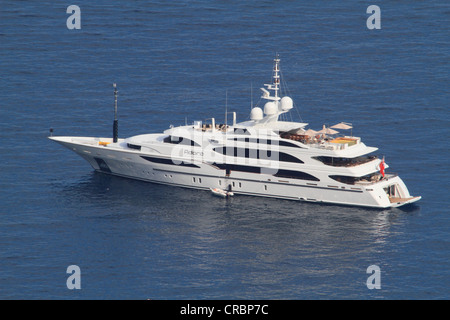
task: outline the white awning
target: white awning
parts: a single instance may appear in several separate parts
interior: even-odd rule
[[[330,128],[326,128],[324,124],[323,127],[323,129],[319,131],[318,132],[318,133],[325,134],[329,134],[331,135],[339,133],[339,132]]]
[[[331,126],[330,128],[340,129],[349,130],[347,129],[352,129],[352,125],[348,123],[341,122],[341,123]]]

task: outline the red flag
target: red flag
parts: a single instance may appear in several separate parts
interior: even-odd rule
[[[380,161],[379,168],[380,172],[384,179],[385,175],[385,161],[384,156],[381,162]]]

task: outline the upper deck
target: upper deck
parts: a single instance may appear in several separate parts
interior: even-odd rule
[[[343,150],[361,143],[361,138],[352,136],[344,136],[333,138],[325,135],[319,134],[314,136],[298,134],[293,134],[288,132],[280,133],[280,138],[288,139],[300,142],[310,147],[328,150]]]

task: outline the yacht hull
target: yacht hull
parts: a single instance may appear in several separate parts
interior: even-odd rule
[[[331,185],[326,182],[304,181],[295,179],[281,178],[266,174],[260,174],[221,170],[207,163],[197,163],[191,166],[183,166],[149,161],[150,157],[163,157],[156,152],[145,152],[125,149],[121,147],[125,142],[121,139],[115,145],[110,138],[56,137],[49,137],[53,140],[73,151],[82,157],[97,171],[118,176],[156,183],[209,191],[213,188],[227,189],[230,185],[234,194],[267,197],[321,203],[367,207],[381,209],[401,206],[418,201],[421,197],[411,197],[403,181],[397,176],[391,177],[370,185],[348,185],[337,182]],[[395,186],[397,192],[396,197],[389,196],[385,190],[390,186]]]

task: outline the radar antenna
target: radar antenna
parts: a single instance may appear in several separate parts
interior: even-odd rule
[[[275,58],[274,61],[273,74],[272,79],[273,77],[273,83],[271,84],[264,84],[265,87],[266,85],[266,90],[265,88],[261,88],[263,95],[260,97],[267,100],[278,101],[282,98],[279,97],[278,91],[281,89],[279,88],[280,82],[280,73],[279,75],[280,70],[279,65],[280,61],[278,53]],[[274,96],[271,96],[269,91],[267,90],[273,90],[274,92]]]

